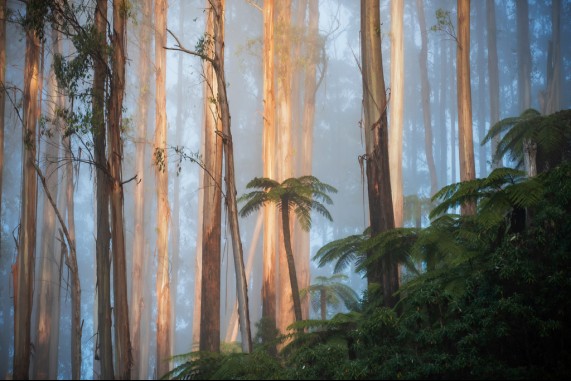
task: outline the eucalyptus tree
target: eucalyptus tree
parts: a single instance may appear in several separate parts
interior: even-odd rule
[[[366,170],[371,232],[373,236],[394,227],[394,218],[391,191],[388,145],[387,99],[383,71],[380,33],[381,29],[379,0],[361,0],[361,64],[363,87],[363,98],[364,114],[363,129],[365,133],[366,152],[363,157],[366,161]],[[395,305],[398,298],[395,294],[398,288],[398,264],[389,254],[379,262],[373,264],[373,268],[368,273],[368,282],[381,284],[386,305],[391,307]]]
[[[28,379],[31,350],[31,341],[30,336],[33,293],[33,287],[35,260],[37,204],[37,178],[34,166],[36,158],[36,142],[38,115],[38,100],[40,81],[40,33],[42,29],[44,8],[42,2],[28,2],[26,9],[28,25],[26,29],[26,44],[24,74],[23,111],[23,135],[22,186],[20,232],[18,239],[18,252],[15,265],[12,270],[14,278],[14,342],[13,375],[14,379]],[[31,27],[40,24],[37,28]]]
[[[282,222],[282,229],[284,237],[284,246],[288,268],[295,316],[296,321],[302,321],[301,303],[291,239],[290,222],[290,215],[293,211],[300,225],[307,232],[311,226],[311,211],[315,211],[331,221],[332,217],[323,203],[332,204],[332,200],[327,193],[337,193],[336,188],[321,182],[315,176],[303,176],[298,178],[289,178],[280,183],[274,180],[266,178],[255,178],[247,184],[247,189],[259,189],[240,196],[240,201],[245,203],[240,212],[241,217],[245,217],[257,211],[263,206],[269,203],[275,204],[281,212]]]

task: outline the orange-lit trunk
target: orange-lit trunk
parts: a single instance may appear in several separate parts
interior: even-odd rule
[[[379,0],[361,0],[361,41],[364,117],[364,125],[366,148],[366,167],[370,222],[372,237],[394,227],[394,220],[390,178],[388,141],[387,103],[382,65],[382,59],[380,33],[381,28]],[[368,283],[381,283],[384,299],[384,304],[389,307],[393,307],[399,299],[394,294],[398,288],[398,265],[391,255],[386,255],[379,263],[372,265],[368,272]]]
[[[35,262],[37,198],[37,179],[34,165],[36,158],[36,126],[38,118],[38,93],[40,77],[39,67],[40,53],[40,41],[34,30],[28,30],[26,34],[26,48],[24,74],[23,113],[23,135],[22,188],[20,230],[16,263],[14,291],[14,348],[13,379],[28,379],[29,373],[31,343],[30,336],[33,295],[34,266]]]
[[[37,293],[38,297],[36,301],[37,315],[37,320],[34,363],[33,372],[35,379],[56,379],[58,372],[59,322],[60,312],[60,289],[59,276],[60,254],[56,249],[55,235],[56,229],[56,217],[44,191],[41,241],[39,262],[40,268],[40,280],[37,284]],[[56,114],[58,108],[62,108],[62,96],[58,94],[58,89],[53,64],[49,76],[49,95],[48,112],[51,122],[50,129],[51,133],[48,137],[43,160],[45,164],[43,171],[48,174],[47,184],[48,192],[57,199],[58,189],[58,169],[57,160],[59,152],[60,131],[61,127]],[[52,30],[52,45],[54,53],[60,53],[59,35],[57,31]]]
[[[168,170],[166,104],[166,91],[165,87],[166,71],[166,34],[167,0],[155,0],[155,61],[156,83],[155,131],[154,150],[154,160],[157,188],[156,187],[157,205],[157,271],[156,286],[157,308],[157,327],[156,336],[157,348],[156,363],[157,374],[160,378],[170,370],[171,344],[171,307],[169,273],[168,238],[168,231],[170,220],[170,210],[168,198]]]
[[[275,119],[275,101],[274,78],[275,74],[274,59],[274,1],[264,1],[263,10],[264,27],[263,74],[264,78],[263,87],[264,101],[262,155],[263,167],[263,176],[267,178],[276,178],[276,142]],[[277,237],[277,214],[274,207],[266,206],[263,210],[264,221],[263,244],[262,316],[269,324],[276,325],[276,259]]]
[[[219,94],[217,76],[211,63],[204,62],[204,73],[206,81],[204,85],[204,127],[205,145],[203,153],[203,159],[206,172],[204,179],[204,201],[202,234],[202,274],[201,289],[200,351],[219,352],[220,348],[220,282],[221,254],[221,210],[222,156],[223,152],[222,138],[219,134],[222,129],[220,104],[212,99],[219,100]],[[207,17],[205,35],[214,36],[215,10],[207,0]],[[212,58],[215,53],[212,45],[206,53]]]
[[[140,81],[136,119],[137,132],[136,149],[136,159],[135,163],[137,178],[137,182],[135,186],[134,205],[134,224],[135,228],[133,240],[132,279],[130,304],[131,310],[130,322],[131,326],[131,338],[133,353],[132,379],[140,379],[146,377],[142,372],[142,363],[148,363],[148,359],[141,357],[141,323],[142,313],[146,306],[143,286],[145,279],[142,274],[146,271],[147,259],[145,255],[145,188],[146,184],[145,165],[148,113],[148,109],[150,97],[150,79],[151,73],[149,59],[149,52],[151,44],[151,9],[152,1],[144,1],[142,5],[142,19],[139,25],[139,38],[140,44],[138,62],[138,77]]]
[[[394,225],[401,228],[403,224],[403,209],[404,205],[403,194],[402,160],[403,140],[403,121],[404,99],[404,59],[403,36],[403,18],[404,0],[391,0],[391,29],[390,33],[391,49],[390,85],[391,89],[390,102],[390,118],[391,127],[389,133],[389,153],[391,184],[391,189],[394,217]],[[421,31],[424,31],[421,25]]]
[[[277,163],[276,180],[280,182],[293,176],[292,114],[292,71],[291,44],[289,36],[291,27],[291,0],[284,0],[276,4],[276,31],[275,40],[277,57],[276,68],[277,78],[276,101],[277,110],[276,115],[277,155]],[[285,334],[287,326],[295,321],[295,317],[292,302],[292,293],[285,248],[283,228],[279,235],[279,241],[277,249],[278,257],[277,299],[276,324],[279,331]],[[293,243],[296,237],[291,237]]]
[[[111,227],[113,262],[114,320],[115,327],[116,369],[116,379],[130,379],[130,372],[132,365],[132,358],[129,328],[129,320],[127,287],[124,222],[123,207],[124,203],[122,173],[123,147],[121,135],[121,121],[125,83],[125,29],[126,21],[125,14],[126,0],[115,0],[113,4],[112,64],[112,75],[110,87],[110,97],[108,118],[109,140],[109,171],[112,178],[110,182],[111,218]]]
[[[471,93],[470,82],[470,0],[458,0],[458,24],[457,63],[457,88],[458,110],[458,129],[460,168],[460,177],[461,181],[467,181],[475,178],[475,170],[472,125]],[[476,211],[476,206],[474,202],[467,202],[461,206],[461,211],[462,215],[473,215]]]

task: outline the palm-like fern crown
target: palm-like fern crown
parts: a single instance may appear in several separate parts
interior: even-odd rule
[[[548,115],[541,115],[537,110],[528,109],[519,116],[506,118],[498,122],[491,127],[481,144],[485,144],[495,137],[504,134],[500,141],[494,154],[494,160],[499,161],[505,156],[516,163],[517,168],[522,168],[524,157],[524,141],[530,141],[537,144],[538,157],[547,162],[552,166],[561,160],[561,155],[568,153],[571,136],[571,110],[564,110]]]
[[[327,193],[335,193],[338,191],[333,186],[323,183],[313,176],[303,176],[296,178],[289,178],[280,183],[274,180],[267,178],[260,178],[256,177],[247,184],[247,189],[257,189],[240,197],[238,201],[245,203],[240,212],[240,216],[245,217],[255,212],[267,203],[274,203],[281,209],[284,205],[290,210],[294,211],[301,227],[308,232],[311,226],[311,210],[315,211],[331,221],[332,219],[331,215],[324,204],[331,205],[333,201]]]
[[[343,274],[334,274],[330,276],[317,276],[312,284],[307,288],[300,290],[300,295],[302,298],[309,293],[313,297],[311,298],[312,308],[317,312],[320,308],[320,299],[319,299],[321,291],[325,291],[327,304],[337,308],[342,302],[348,310],[352,310],[357,308],[359,301],[358,295],[351,287],[344,283],[349,278]]]

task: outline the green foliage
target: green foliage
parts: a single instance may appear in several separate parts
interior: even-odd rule
[[[239,378],[322,379],[497,379],[512,378],[543,379],[564,378],[571,373],[571,304],[569,297],[571,288],[571,163],[564,163],[531,179],[526,179],[518,170],[498,169],[485,178],[453,185],[440,191],[436,199],[442,201],[431,225],[423,229],[396,229],[381,238],[370,239],[361,236],[352,250],[358,252],[368,249],[379,252],[401,252],[423,267],[399,289],[400,301],[394,309],[380,307],[381,292],[378,287],[367,290],[362,299],[361,311],[335,315],[331,320],[296,322],[291,328],[290,343],[276,356],[269,356],[261,346],[251,358],[258,361],[245,369],[247,354],[227,359],[204,369],[225,369],[216,377]],[[478,214],[468,217],[442,214],[468,196],[478,200]],[[533,217],[517,231],[513,226],[514,211],[527,208]]]
[[[542,171],[559,164],[562,160],[570,158],[569,148],[571,140],[571,110],[562,110],[550,115],[541,115],[537,110],[527,109],[520,116],[506,118],[498,122],[490,128],[481,144],[485,144],[495,137],[501,137],[494,156],[494,160],[498,161],[507,156],[511,160],[515,162],[517,167],[522,168],[524,160],[524,142],[528,141],[537,144],[537,158],[538,170]]]
[[[451,19],[450,12],[440,8],[436,12],[436,18],[437,24],[432,26],[431,26],[430,30],[434,32],[438,32],[446,34],[452,38],[457,41],[456,33],[455,31],[454,24]]]
[[[324,204],[332,204],[332,200],[328,194],[338,192],[335,188],[330,185],[323,183],[313,176],[302,176],[298,178],[291,178],[284,180],[281,184],[274,180],[266,178],[255,178],[247,184],[247,189],[261,189],[242,195],[237,201],[245,204],[240,211],[240,216],[245,217],[257,211],[267,203],[273,203],[277,205],[280,210],[284,206],[291,210],[293,210],[302,229],[308,231],[311,226],[311,212],[315,211],[332,222],[332,217]]]
[[[350,236],[330,242],[325,245],[317,251],[312,260],[318,260],[318,266],[322,267],[330,263],[334,263],[334,273],[340,273],[350,266],[350,264],[354,262],[358,267],[365,258],[365,253],[362,249],[363,244],[370,236],[370,230],[368,227],[362,234]]]
[[[328,277],[324,276],[318,276],[310,286],[304,289],[300,290],[300,297],[303,298],[309,294],[311,297],[311,303],[312,307],[316,312],[320,311],[321,305],[320,305],[322,293],[325,295],[326,305],[336,308],[343,304],[347,310],[355,310],[359,309],[359,298],[356,292],[349,286],[342,282],[347,281],[348,277],[343,274],[334,274]]]
[[[196,44],[195,46],[195,50],[199,55],[203,56],[207,56],[211,54],[212,54],[214,47],[214,40],[213,36],[208,33],[204,33],[199,39]]]

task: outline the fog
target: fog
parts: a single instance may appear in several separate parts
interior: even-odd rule
[[[355,234],[361,234],[369,224],[366,176],[358,158],[366,152],[361,113],[363,92],[360,67],[360,12],[358,0],[320,0],[319,5],[319,33],[324,45],[317,67],[318,88],[316,94],[313,133],[312,175],[338,189],[329,208],[333,223],[314,212],[310,235],[310,258],[326,243]],[[173,355],[193,351],[193,319],[201,166],[178,155],[176,147],[191,155],[201,155],[204,97],[203,64],[199,58],[179,51],[167,50],[166,100],[170,218],[169,258],[173,314]],[[262,177],[263,95],[263,1],[227,0],[225,18],[225,65],[234,144],[237,195],[247,193],[246,184],[255,177]],[[24,87],[25,31],[18,21],[26,7],[19,1],[9,0],[6,39],[6,50],[4,151],[1,210],[0,303],[0,378],[12,373],[14,352],[14,320],[12,265],[16,262],[22,188],[22,92]],[[431,30],[437,23],[436,10],[449,11],[452,24],[456,23],[456,1],[432,0],[423,2],[426,17],[432,139],[438,188],[459,181],[456,85],[456,41],[444,31]],[[82,290],[81,313],[83,325],[81,378],[94,379],[94,354],[97,333],[96,306],[95,218],[98,210],[95,192],[95,167],[88,162],[93,154],[92,135],[84,130],[71,135],[74,175],[74,201],[78,264]],[[404,32],[403,196],[431,197],[430,175],[426,157],[419,58],[421,38],[416,1],[404,1]],[[490,113],[486,2],[477,0],[471,3],[470,60],[474,150],[477,177],[486,176],[492,168],[491,144],[479,145],[492,123]],[[148,193],[145,200],[145,249],[148,272],[144,281],[151,299],[146,301],[151,315],[142,331],[147,335],[148,378],[155,377],[156,336],[156,185],[152,159],[154,128],[154,72],[151,68],[151,91],[148,114],[145,183]],[[499,120],[521,114],[516,0],[495,1],[499,79]],[[137,104],[142,84],[139,74],[141,2],[133,2],[127,25],[126,81],[123,115],[123,180],[132,179],[136,174]],[[541,111],[551,71],[548,67],[549,43],[552,39],[552,0],[529,0],[529,45],[531,56],[531,107]],[[256,228],[258,213],[239,219],[245,264],[254,256],[248,280],[249,305],[253,334],[262,315],[262,236]],[[205,30],[205,0],[169,0],[167,27],[187,47],[194,48]],[[223,203],[221,255],[221,340],[225,340],[236,297],[233,257],[227,210]],[[57,378],[71,378],[71,303],[70,272],[63,266],[61,286],[61,313]],[[571,0],[561,0],[560,95],[559,109],[571,108],[571,22]],[[133,251],[135,190],[139,183],[137,179],[123,184],[128,284],[131,288],[131,260]],[[390,0],[381,0],[381,27],[383,66],[386,85],[390,89]],[[46,114],[51,102],[48,81],[53,59],[49,24],[45,28],[46,41],[43,48],[42,116]],[[40,283],[42,212],[51,205],[44,203],[44,189],[38,187],[35,291]],[[367,286],[366,278],[351,266],[344,272],[348,277],[345,282],[360,295]],[[46,151],[51,144],[46,134],[38,137],[38,161],[44,169]],[[333,274],[333,264],[321,268],[311,261],[311,279]],[[35,300],[31,328],[31,343],[37,341],[37,309]],[[415,226],[415,216],[408,211],[405,200],[404,226]],[[62,40],[64,56],[76,52],[67,39]],[[328,311],[328,317],[345,310],[343,305]],[[319,311],[309,307],[309,317],[319,319]],[[167,47],[174,47],[177,41],[168,34]],[[178,227],[178,254],[172,230]],[[82,109],[80,97],[72,104],[76,111]],[[180,193],[176,211],[173,202],[177,187]],[[430,222],[425,212],[420,223],[426,227]],[[93,78],[89,78],[80,85],[88,89]],[[83,0],[90,11],[94,8],[92,2]],[[302,76],[296,89],[304,88]],[[150,48],[150,61],[154,58],[154,47]],[[294,143],[294,152],[302,148]]]

